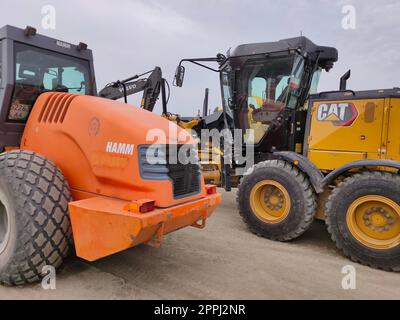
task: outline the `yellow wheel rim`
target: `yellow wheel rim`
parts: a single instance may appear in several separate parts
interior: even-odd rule
[[[252,188],[250,196],[250,203],[253,213],[261,220],[267,223],[274,224],[281,222],[288,216],[291,206],[291,202],[289,194],[283,185],[273,180],[265,180],[259,182]]]
[[[371,195],[358,198],[352,203],[348,209],[346,218],[348,227],[352,235],[365,246],[376,249],[390,249],[400,244],[400,206],[392,200],[382,196]]]

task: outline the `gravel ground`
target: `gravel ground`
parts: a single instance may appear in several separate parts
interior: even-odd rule
[[[227,193],[221,191],[223,195],[223,202],[208,222],[206,229],[186,228],[167,236],[162,247],[158,250],[147,246],[140,246],[93,263],[88,263],[76,258],[71,258],[57,274],[56,290],[43,290],[40,284],[14,288],[0,287],[0,299],[376,299],[400,299],[400,274],[379,271],[353,263],[342,256],[331,241],[322,222],[316,221],[308,232],[299,239],[290,243],[278,243],[258,237],[249,232],[237,212],[235,200],[235,192]],[[343,276],[341,269],[347,265],[354,265],[357,273],[355,290],[344,290],[341,285]]]

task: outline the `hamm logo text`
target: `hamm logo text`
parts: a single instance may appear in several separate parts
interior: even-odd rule
[[[113,142],[107,142],[106,147],[106,152],[111,153],[127,155],[133,155],[134,149],[134,144],[130,144]]]

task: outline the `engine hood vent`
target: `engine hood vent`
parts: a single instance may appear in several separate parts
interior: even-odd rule
[[[66,93],[54,93],[49,95],[46,100],[39,115],[38,122],[47,123],[63,123],[68,111],[69,107],[71,103],[77,96],[72,94]]]

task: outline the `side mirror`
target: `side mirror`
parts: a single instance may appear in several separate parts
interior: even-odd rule
[[[185,71],[185,67],[181,65],[179,65],[176,70],[174,81],[174,85],[178,87],[182,87],[184,79]]]

